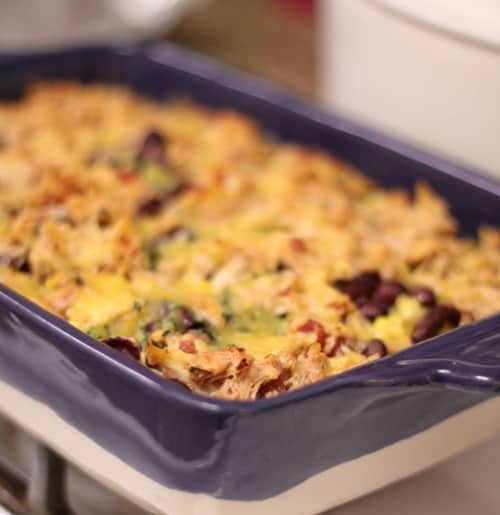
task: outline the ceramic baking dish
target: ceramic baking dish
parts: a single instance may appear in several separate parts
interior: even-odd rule
[[[495,434],[500,428],[500,314],[456,330],[382,360],[274,398],[250,402],[229,402],[198,396],[164,380],[99,343],[6,288],[0,286],[0,410],[85,471],[152,512],[172,515],[247,514],[310,514],[320,512],[416,472]],[[500,224],[500,185],[469,171],[404,145],[304,103],[255,80],[229,70],[213,62],[167,45],[144,48],[116,49],[77,49],[38,55],[0,58],[0,98],[17,98],[25,84],[37,78],[71,78],[86,81],[118,82],[157,99],[180,93],[212,106],[229,106],[256,117],[264,127],[284,139],[321,147],[348,161],[385,186],[411,186],[417,179],[426,181],[448,200],[464,231],[471,234],[479,223]]]

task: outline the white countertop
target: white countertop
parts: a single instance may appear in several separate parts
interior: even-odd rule
[[[499,483],[500,461],[500,436],[493,440],[423,473],[377,492],[366,497],[325,513],[324,515],[475,515],[500,515],[500,492]]]
[[[500,469],[500,435],[493,440],[425,472],[341,507],[324,513],[325,515],[500,515],[500,491],[498,478]],[[92,483],[82,482],[78,473],[72,468],[70,476],[70,483],[80,479],[78,489],[73,488],[77,495],[78,513],[82,515],[92,515],[96,513],[94,504],[96,492],[92,488]],[[146,513],[126,508],[127,503],[112,494],[105,494],[98,506],[110,506],[109,514]],[[12,515],[7,512],[0,507],[0,515]]]

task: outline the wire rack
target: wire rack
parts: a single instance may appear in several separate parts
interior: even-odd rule
[[[147,513],[126,499],[111,491],[79,470],[45,445],[35,440],[26,432],[0,415],[0,505],[14,515],[143,515]]]

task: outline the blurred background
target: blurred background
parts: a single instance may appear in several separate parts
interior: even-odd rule
[[[319,3],[315,0],[81,0],[46,0],[38,4],[29,0],[0,0],[0,52],[18,52],[80,44],[111,43],[123,44],[142,41],[167,40],[213,57],[275,81],[295,92],[307,96],[313,96],[315,91],[315,54],[317,27],[316,13]]]
[[[207,0],[202,7],[184,18],[167,36],[168,40],[199,52],[207,54],[225,62],[271,80],[295,93],[309,98],[317,96],[318,90],[317,54],[316,49],[318,41],[318,0]]]
[[[207,55],[270,80],[296,94],[319,101],[345,115],[424,148],[500,177],[500,0],[280,0],[100,0],[45,0],[37,3],[30,0],[0,0],[0,52],[34,51],[45,48],[81,44],[141,42],[167,40]]]

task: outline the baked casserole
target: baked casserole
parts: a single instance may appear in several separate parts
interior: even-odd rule
[[[449,330],[500,311],[500,229],[481,227],[476,239],[461,237],[444,201],[423,184],[416,185],[414,192],[381,189],[348,165],[320,151],[277,141],[252,120],[234,111],[212,110],[183,99],[158,104],[117,87],[60,82],[35,85],[21,101],[0,104],[0,281],[95,338],[172,381],[199,393],[238,401],[272,396],[322,379],[398,351]]]

